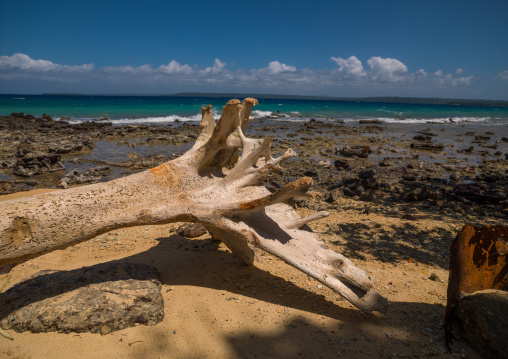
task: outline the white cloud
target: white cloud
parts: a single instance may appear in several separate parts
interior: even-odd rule
[[[277,74],[283,72],[292,72],[296,71],[296,67],[287,65],[278,61],[273,61],[268,64],[267,69],[269,73],[273,74]]]
[[[94,70],[94,64],[85,64],[78,66],[59,65],[47,60],[34,60],[25,54],[17,53],[11,56],[0,56],[0,69],[17,69],[25,71],[34,71],[45,72],[54,71],[77,72],[86,72]]]
[[[455,72],[456,75],[460,75],[465,71],[464,69],[459,67]]]
[[[428,76],[425,70],[421,69],[419,70],[415,73],[415,75],[423,77],[427,77]]]
[[[207,74],[215,74],[219,73],[223,70],[226,65],[226,63],[225,62],[221,62],[217,57],[214,62],[214,63],[213,67],[207,67],[204,71],[203,69],[202,73]]]
[[[367,62],[371,69],[369,73],[370,77],[375,81],[384,82],[396,82],[403,81],[408,71],[407,67],[403,63],[398,60],[390,58],[371,57]]]
[[[452,86],[454,87],[463,85],[465,86],[469,86],[474,78],[473,76],[463,77],[456,77],[451,74],[444,74],[442,70],[437,70],[432,77],[432,81],[437,84],[443,86]]]
[[[47,60],[35,60],[24,54],[15,54],[11,56],[0,56],[0,79],[7,80],[0,87],[5,92],[9,91],[8,81],[18,80],[49,83],[47,81],[72,82],[79,86],[95,86],[100,92],[104,88],[113,88],[128,92],[138,92],[142,88],[151,93],[184,90],[193,91],[259,91],[287,93],[310,93],[334,94],[340,92],[361,95],[375,91],[387,95],[396,90],[398,95],[413,93],[421,95],[426,91],[430,94],[434,94],[434,88],[442,90],[469,87],[476,78],[460,76],[464,71],[460,68],[452,74],[446,74],[441,70],[427,73],[423,68],[411,73],[403,62],[393,58],[370,57],[367,61],[368,69],[364,68],[362,61],[355,56],[347,58],[330,57],[337,67],[333,69],[299,69],[276,60],[269,62],[267,66],[257,68],[228,70],[225,63],[216,57],[212,66],[201,68],[197,65],[182,64],[174,60],[157,67],[147,64],[139,66],[109,66],[96,69],[93,64],[74,66],[57,64]],[[508,71],[501,71],[495,79],[508,80]],[[76,87],[75,91],[83,91]]]
[[[497,79],[502,80],[508,80],[508,70],[504,70],[504,71],[499,72],[495,78],[493,79],[499,80]]]
[[[364,76],[365,74],[364,69],[362,63],[358,58],[354,56],[351,56],[347,59],[332,57],[331,58],[332,61],[336,62],[339,67],[338,71],[346,74],[350,74],[356,76]]]
[[[182,65],[173,59],[172,61],[167,64],[169,65],[163,65],[158,68],[161,72],[168,74],[190,74],[192,71],[192,67],[186,64]]]
[[[108,73],[113,73],[129,75],[142,74],[146,74],[152,72],[152,67],[149,65],[143,65],[138,67],[128,66],[112,66],[104,67],[103,70]]]

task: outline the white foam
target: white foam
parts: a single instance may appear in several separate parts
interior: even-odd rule
[[[255,110],[251,112],[254,117],[267,117],[272,116],[273,111],[266,111]]]
[[[165,116],[138,118],[132,118],[110,119],[109,118],[104,122],[110,122],[117,125],[142,124],[157,124],[172,123],[176,121],[187,122],[201,122],[201,114],[195,114],[197,115],[187,117],[175,115]],[[67,121],[74,123],[80,123],[88,121],[95,121],[99,118],[73,118]]]
[[[400,124],[409,123],[407,124],[416,123],[451,123],[458,122],[456,123],[463,122],[486,122],[490,120],[490,117],[483,117],[479,118],[475,117],[450,117],[448,118],[433,118],[429,119],[413,118],[399,119],[401,118],[375,118],[376,120],[380,120],[387,123],[395,123]]]
[[[172,123],[176,121],[186,122],[199,121],[201,120],[201,115],[196,115],[188,117],[184,117],[175,115],[169,115],[171,116],[155,117],[151,117],[132,119],[133,118],[115,119],[108,120],[114,124],[157,124]]]

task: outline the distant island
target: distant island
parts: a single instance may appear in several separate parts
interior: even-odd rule
[[[251,97],[259,99],[282,99],[336,101],[341,102],[382,103],[415,104],[438,105],[484,106],[491,107],[508,107],[508,101],[498,100],[462,99],[436,98],[400,97],[361,97],[357,98],[353,97],[310,96],[298,95],[268,94],[223,93],[182,92],[184,93],[166,94],[90,94],[68,93],[42,93],[43,96],[136,96],[150,96],[173,97],[191,97],[214,98],[242,98]]]

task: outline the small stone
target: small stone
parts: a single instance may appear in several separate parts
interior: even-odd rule
[[[178,228],[177,233],[182,236],[188,238],[193,238],[198,237],[207,233],[207,231],[205,227],[201,224],[197,223],[193,224],[187,224],[182,226]]]
[[[107,335],[107,334],[111,333],[112,329],[108,326],[107,325],[103,325],[100,330],[101,335]]]
[[[392,338],[392,333],[388,332],[385,333],[386,337],[391,338]]]
[[[173,334],[177,334],[177,330],[173,330]]]
[[[439,276],[435,273],[431,273],[430,277],[429,278],[430,280],[438,282],[441,282],[441,280]]]
[[[411,214],[403,214],[401,217],[401,219],[408,220],[416,221],[417,220],[415,216]]]

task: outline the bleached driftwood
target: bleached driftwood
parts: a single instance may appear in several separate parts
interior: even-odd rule
[[[249,97],[242,102],[231,99],[224,108],[220,120],[216,123],[212,115],[211,106],[202,109],[201,133],[193,147],[181,157],[144,172],[106,182],[2,202],[0,206],[0,267],[89,239],[99,234],[121,227],[178,222],[201,222],[213,235],[224,242],[237,257],[250,264],[256,259],[259,248],[278,257],[331,288],[364,312],[376,311],[386,312],[388,301],[373,290],[373,285],[367,275],[344,256],[329,249],[305,224],[311,221],[328,216],[324,211],[302,219],[286,202],[297,196],[304,195],[313,183],[311,178],[302,178],[271,193],[259,183],[285,160],[296,155],[291,149],[277,159],[271,156],[271,138],[251,139],[244,135],[252,108],[258,102]]]

